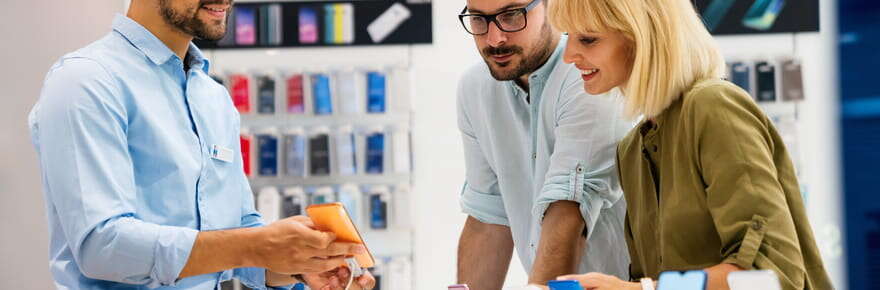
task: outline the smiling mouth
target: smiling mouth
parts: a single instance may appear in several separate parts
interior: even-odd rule
[[[591,76],[599,71],[598,69],[592,69],[588,70],[581,70],[582,76]]]
[[[229,8],[229,5],[225,4],[204,4],[199,8],[204,10],[209,14],[216,17],[225,17],[226,14]]]

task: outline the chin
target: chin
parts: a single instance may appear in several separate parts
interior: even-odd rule
[[[589,85],[584,84],[584,90],[589,94],[594,95],[598,95],[606,93],[611,90],[592,86],[587,86]]]

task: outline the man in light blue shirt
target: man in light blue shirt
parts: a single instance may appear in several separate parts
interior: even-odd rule
[[[529,277],[529,283],[542,284],[566,273],[603,272],[627,279],[629,262],[624,230],[625,204],[616,174],[615,161],[616,144],[633,125],[622,118],[622,107],[614,95],[588,95],[582,90],[581,71],[560,61],[566,39],[546,21],[546,2],[539,0],[469,0],[460,18],[465,30],[472,35],[484,61],[466,71],[458,86],[458,122],[463,139],[467,173],[461,199],[462,211],[469,215],[459,243],[459,283],[467,283],[474,289],[501,289],[514,247]]]
[[[363,246],[335,243],[333,234],[316,231],[307,217],[291,217],[265,226],[255,209],[251,189],[244,174],[239,139],[240,119],[225,88],[208,77],[209,63],[191,42],[192,38],[217,39],[224,36],[230,1],[168,0],[132,0],[127,16],[116,16],[111,34],[91,45],[62,57],[47,74],[40,99],[29,116],[32,138],[39,155],[49,220],[51,272],[59,289],[218,289],[220,282],[236,277],[249,287],[260,290],[272,286],[288,288],[297,281],[291,275],[307,274],[303,278],[314,290],[325,286],[340,289],[339,280],[348,278],[348,271],[339,268],[344,256],[364,252]],[[371,288],[375,282],[369,274],[361,277],[355,287]]]

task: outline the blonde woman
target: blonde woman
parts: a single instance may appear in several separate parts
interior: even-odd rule
[[[728,289],[726,278],[730,272],[765,268],[777,274],[784,289],[832,289],[817,248],[807,217],[792,163],[777,131],[748,94],[722,78],[725,62],[689,0],[554,0],[549,3],[550,23],[569,34],[564,59],[581,69],[585,90],[594,96],[619,87],[624,96],[626,111],[630,117],[643,116],[643,121],[619,144],[617,158],[621,182],[628,205],[625,233],[631,258],[631,278],[657,278],[663,271],[703,269],[708,273],[708,289]],[[580,280],[586,289],[641,289],[654,286],[652,282],[635,283],[598,273],[560,277]]]

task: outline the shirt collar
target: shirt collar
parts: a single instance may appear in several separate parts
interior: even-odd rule
[[[117,32],[129,41],[136,48],[142,52],[156,65],[161,65],[176,57],[175,53],[153,34],[140,24],[124,15],[117,14],[112,24],[113,30]],[[209,70],[209,63],[200,50],[191,42],[187,53],[190,59],[190,66],[193,68],[199,68],[203,70],[207,73]]]

